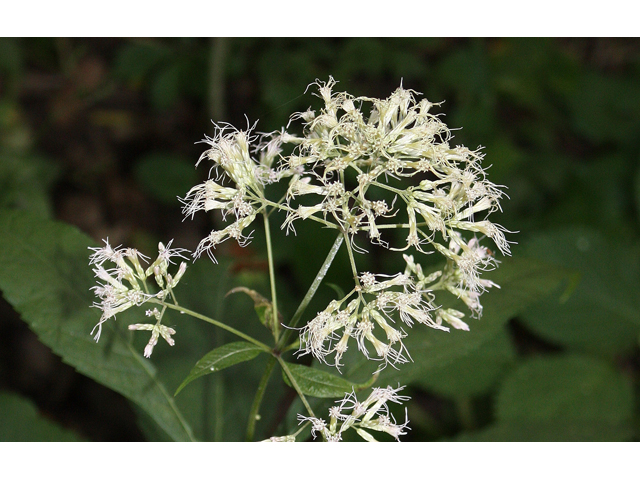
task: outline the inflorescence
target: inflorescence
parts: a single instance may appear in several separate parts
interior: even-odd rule
[[[214,260],[213,249],[232,237],[242,246],[251,240],[250,226],[260,214],[276,210],[286,213],[281,229],[293,233],[299,221],[314,221],[343,235],[350,255],[354,287],[345,297],[333,301],[300,330],[300,354],[311,354],[320,361],[338,366],[352,339],[365,357],[381,361],[381,367],[407,362],[411,358],[402,341],[415,322],[436,329],[469,329],[461,310],[440,307],[435,301],[435,291],[447,292],[462,300],[474,318],[482,315],[481,295],[489,288],[499,286],[481,276],[498,265],[493,252],[481,243],[488,237],[502,254],[511,254],[504,228],[488,219],[491,214],[499,210],[504,188],[487,180],[481,151],[450,145],[452,132],[432,108],[439,105],[416,97],[418,92],[400,87],[386,99],[353,96],[344,92],[333,92],[336,83],[332,78],[327,82],[314,82],[324,106],[318,112],[310,110],[292,115],[291,122],[301,122],[302,135],[281,131],[260,135],[254,133],[255,125],[242,132],[227,125],[216,125],[216,134],[203,140],[209,147],[195,163],[210,162],[210,178],[188,191],[182,200],[185,218],[190,218],[200,211],[219,211],[226,226],[211,231],[198,245],[194,258],[206,253]],[[103,314],[98,327],[97,338],[103,322],[132,305],[140,305],[152,296],[166,298],[185,268],[172,279],[157,261],[144,271],[138,264],[143,257],[133,249],[115,250],[108,245],[91,256],[96,276],[106,283],[95,287]],[[366,253],[366,242],[403,254],[405,271],[382,274],[359,271],[356,254]],[[427,273],[416,259],[420,254],[441,254],[444,266]],[[270,184],[287,181],[286,195],[278,201],[269,200],[264,192]],[[161,290],[153,295],[139,286],[152,273]],[[106,259],[118,265],[109,272],[101,266]]]

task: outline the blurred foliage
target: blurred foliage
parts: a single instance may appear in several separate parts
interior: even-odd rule
[[[453,332],[442,339],[428,332],[411,349],[415,362],[398,371],[384,370],[384,380],[395,385],[402,376],[411,381],[410,431],[407,440],[639,440],[640,316],[636,299],[640,284],[640,42],[636,39],[499,39],[327,38],[155,39],[0,39],[0,207],[75,224],[96,241],[104,237],[152,253],[156,243],[176,237],[175,245],[192,249],[218,219],[183,222],[177,197],[206,175],[206,167],[192,168],[203,148],[193,143],[213,131],[209,121],[228,122],[240,128],[259,120],[257,130],[272,131],[286,125],[292,112],[319,107],[319,99],[304,91],[309,83],[333,75],[340,89],[359,96],[386,97],[400,84],[420,92],[435,103],[456,135],[451,143],[484,148],[491,181],[507,186],[510,197],[497,221],[516,233],[507,237],[520,244],[497,271],[487,275],[505,287],[487,294],[484,318],[470,323],[471,332]],[[255,317],[250,298],[223,295],[239,284],[268,296],[263,234],[256,230],[254,243],[245,249],[223,244],[215,257],[228,262],[214,267],[202,262],[188,269],[182,303],[242,326],[251,318],[258,336],[268,334]],[[194,381],[175,399],[199,439],[230,439],[232,418],[245,418],[267,357],[262,356]],[[279,309],[290,318],[333,242],[333,233],[300,225],[295,236],[283,236],[275,245],[279,282]],[[175,347],[153,353],[157,374],[169,392],[174,392],[200,357],[236,338],[183,323]],[[280,418],[296,425],[283,379],[275,375],[265,397],[257,435],[269,435]],[[348,285],[346,253],[340,252],[306,315],[319,310]],[[361,266],[373,271],[395,271],[399,265],[375,248]],[[136,406],[141,430],[151,439],[164,438],[141,406]],[[21,391],[6,361],[0,365],[0,388]],[[3,296],[20,284],[6,273]],[[91,320],[74,334],[88,336]],[[139,353],[145,342],[127,337]],[[90,280],[89,268],[77,278]],[[314,400],[322,409],[332,401]],[[356,368],[349,380],[359,381]]]
[[[61,427],[53,421],[40,415],[35,405],[29,400],[13,393],[0,392],[0,440],[10,442],[66,442],[81,441],[82,439],[72,432]]]

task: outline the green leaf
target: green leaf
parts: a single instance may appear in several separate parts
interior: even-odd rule
[[[498,331],[496,336],[488,340],[479,348],[448,363],[441,365],[434,366],[427,375],[414,380],[414,384],[440,395],[452,398],[467,397],[481,395],[489,391],[503,375],[515,359],[515,350],[505,329]]]
[[[28,399],[16,394],[5,392],[0,392],[0,441],[7,442],[73,442],[82,440],[72,431],[66,430],[57,424],[40,415],[35,405]]]
[[[507,437],[517,436],[518,426],[520,431],[519,437],[523,439],[543,439],[549,441],[562,441],[566,440],[581,441],[628,440],[632,433],[631,424],[633,413],[633,392],[631,386],[624,376],[602,361],[590,357],[575,355],[565,355],[556,357],[531,358],[506,378],[498,395],[496,404],[497,434]]]
[[[497,396],[495,416],[498,422],[481,431],[467,433],[456,438],[461,441],[623,441],[631,439],[633,432],[632,424],[634,399],[632,387],[625,377],[604,361],[581,355],[570,354],[551,357],[539,357],[530,359],[522,364],[505,379]]]
[[[12,153],[0,148],[0,208],[17,208],[31,211],[43,217],[50,217],[53,209],[51,203],[50,188],[58,175],[58,168],[51,162],[33,155],[19,154]],[[0,104],[0,116],[7,115]]]
[[[230,343],[217,348],[205,355],[194,367],[188,376],[178,388],[174,395],[176,395],[187,385],[197,378],[227,368],[236,364],[251,360],[264,351],[260,348],[248,342],[239,341],[239,342]]]
[[[123,319],[132,318],[128,311],[118,315],[118,322],[111,320],[105,324],[100,343],[96,345],[89,333],[100,317],[98,311],[89,307],[94,300],[90,289],[94,283],[88,263],[88,246],[93,245],[93,241],[73,227],[59,222],[45,220],[27,212],[11,211],[0,211],[0,287],[6,300],[16,309],[43,343],[48,346],[68,364],[72,365],[81,373],[118,392],[138,405],[175,441],[194,440],[192,431],[163,384],[158,378],[152,364],[141,356],[130,342],[131,334],[120,327]]]
[[[633,435],[633,429],[631,424],[617,425],[594,421],[583,422],[574,420],[557,419],[539,421],[525,420],[514,423],[507,423],[503,422],[494,424],[482,430],[462,434],[456,437],[455,441],[466,442],[609,442],[629,441]]]
[[[527,254],[578,272],[580,276],[580,282],[565,302],[558,301],[557,297],[550,297],[526,310],[521,318],[524,324],[534,332],[547,340],[584,352],[609,356],[624,352],[634,346],[640,329],[640,313],[637,308],[637,297],[640,290],[640,272],[637,253],[627,247],[607,240],[595,231],[582,228],[570,228],[557,231],[542,233],[533,238],[526,246]]]
[[[561,355],[563,356],[531,358],[506,378],[498,395],[496,407],[496,416],[499,421],[510,421],[522,419],[545,420],[558,418],[581,421],[601,421],[607,423],[618,424],[630,421],[633,413],[633,393],[629,382],[620,374],[603,361],[580,355]]]
[[[318,369],[303,365],[285,362],[287,366],[303,394],[320,398],[333,398],[342,397],[353,389],[357,390],[363,388],[365,385],[351,383],[343,378]],[[284,381],[291,386],[290,380],[283,371]]]
[[[398,371],[387,367],[380,374],[381,382],[406,383],[426,377],[433,371],[442,367],[475,351],[492,339],[503,329],[508,320],[516,316],[531,304],[550,294],[567,275],[562,269],[540,262],[521,258],[506,258],[496,270],[484,275],[499,285],[501,289],[493,288],[482,295],[483,315],[480,320],[468,319],[470,332],[452,329],[449,333],[431,329],[421,325],[415,325],[409,331],[404,343],[414,361],[400,366]],[[437,298],[437,302],[447,307],[452,305],[446,300]],[[457,307],[462,311],[466,310],[463,305]],[[365,363],[364,368],[372,368]]]

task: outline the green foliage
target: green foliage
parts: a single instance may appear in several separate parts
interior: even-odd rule
[[[29,400],[19,395],[6,392],[0,392],[0,441],[7,442],[74,442],[83,440],[76,433],[62,428],[39,413],[37,407]]]
[[[633,392],[627,379],[605,362],[579,355],[562,355],[557,357],[533,358],[525,362],[505,379],[498,393],[495,412],[497,423],[484,431],[460,437],[459,440],[496,441],[627,441],[632,436],[631,423],[633,412]]]
[[[576,129],[587,138],[594,142],[600,143],[609,142],[623,142],[632,137],[638,130],[639,126],[637,113],[640,109],[640,89],[637,80],[628,76],[612,75],[605,76],[598,72],[585,72],[580,81],[571,99],[572,103],[572,108]]]
[[[194,40],[182,39],[177,44],[158,40],[142,41],[129,44],[120,50],[115,61],[114,70],[114,76],[126,82],[135,88],[148,83],[150,101],[156,110],[165,111],[174,106],[184,94],[193,94],[203,97],[205,92],[205,77],[206,71],[200,54],[205,53],[199,49],[194,49]]]
[[[323,398],[333,398],[344,397],[345,393],[351,392],[352,388],[357,388],[360,386],[350,382],[343,378],[325,371],[303,365],[290,363],[287,362],[287,366],[303,394],[314,397]],[[289,380],[283,371],[283,378],[288,385],[291,385]]]
[[[211,351],[198,361],[187,377],[175,392],[175,396],[187,385],[197,378],[209,374],[222,370],[233,365],[251,360],[264,351],[249,342],[233,342],[222,346]]]
[[[114,322],[104,329],[102,342],[96,345],[90,334],[91,327],[97,323],[99,316],[96,311],[89,308],[93,300],[90,289],[94,282],[87,264],[87,248],[94,243],[73,227],[44,219],[28,212],[0,211],[0,264],[4,265],[0,273],[0,287],[6,300],[17,310],[42,342],[80,372],[120,393],[140,406],[175,441],[193,440],[193,434],[164,385],[158,380],[155,368],[137,352],[126,333]]]
[[[273,315],[273,307],[270,301],[254,290],[244,287],[237,287],[229,291],[227,295],[240,292],[247,294],[254,302],[254,308],[261,324],[273,332],[274,328]],[[281,317],[279,321],[283,321]]]
[[[610,356],[627,351],[635,345],[640,331],[640,315],[637,308],[636,300],[640,287],[640,266],[637,252],[631,248],[608,240],[593,230],[582,228],[570,228],[533,236],[526,246],[526,253],[531,257],[540,258],[579,273],[580,277],[578,285],[566,301],[560,302],[557,297],[549,297],[524,312],[521,319],[528,328],[548,341],[569,347],[574,350],[600,355]]]
[[[505,329],[500,329],[494,337],[488,339],[476,349],[466,354],[453,359],[448,362],[444,361],[430,369],[422,376],[415,378],[413,384],[440,395],[451,398],[460,398],[477,396],[489,393],[516,360],[516,353],[509,336]]]
[[[50,189],[58,174],[57,168],[49,162],[36,156],[18,154],[0,149],[0,208],[16,208],[33,212],[43,217],[51,217],[52,205],[50,194]]]

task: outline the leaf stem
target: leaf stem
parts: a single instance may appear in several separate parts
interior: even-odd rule
[[[272,355],[268,361],[267,365],[261,379],[253,401],[248,420],[246,435],[246,441],[253,441],[255,431],[255,427],[259,412],[260,406],[264,396],[268,382],[276,362],[276,358]]]
[[[265,344],[244,333],[233,328],[223,323],[206,316],[180,306],[172,305],[156,299],[149,299],[148,302],[159,304],[201,320],[205,321],[236,335],[252,343],[267,352],[271,352],[271,348]]]

